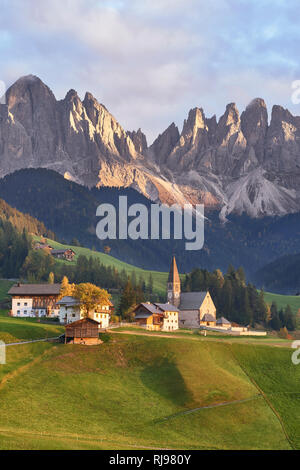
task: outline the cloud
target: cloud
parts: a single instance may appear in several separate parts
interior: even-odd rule
[[[208,114],[222,114],[227,103],[234,100],[241,109],[257,95],[265,98],[269,106],[276,103],[289,107],[292,112],[300,114],[296,106],[291,103],[291,81],[300,78],[297,46],[300,34],[297,22],[297,1],[293,0],[286,2],[279,0],[219,0],[215,2],[200,0],[72,0],[42,0],[3,0],[0,22],[0,66],[3,75],[0,79],[9,84],[21,76],[30,73],[37,75],[50,86],[58,98],[62,98],[70,88],[75,88],[82,97],[87,89],[108,107],[126,129],[142,127],[150,141],[173,121],[180,125],[191,107],[202,106]]]

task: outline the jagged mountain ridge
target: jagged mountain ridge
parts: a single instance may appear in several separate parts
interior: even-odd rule
[[[142,131],[125,131],[108,110],[88,92],[82,101],[74,90],[70,90],[64,99],[57,100],[52,92],[37,76],[27,76],[18,80],[6,91],[6,105],[0,105],[0,177],[22,168],[41,167],[55,170],[67,178],[89,186],[133,187],[152,200],[167,203],[201,202],[211,209],[218,209],[223,220],[231,213],[246,213],[252,217],[293,213],[300,210],[300,118],[279,106],[274,106],[269,124],[266,105],[262,99],[254,99],[241,114],[234,103],[227,104],[224,116],[207,118],[201,108],[193,108],[184,122],[182,133],[173,122],[148,148],[146,138]]]

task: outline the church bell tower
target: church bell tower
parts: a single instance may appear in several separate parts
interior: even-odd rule
[[[178,308],[180,303],[181,284],[176,262],[175,256],[174,255],[172,260],[168,279],[167,290],[167,301]]]

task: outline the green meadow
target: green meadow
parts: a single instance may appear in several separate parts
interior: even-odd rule
[[[269,292],[265,292],[264,295],[265,301],[271,305],[272,301],[276,302],[277,306],[279,309],[283,308],[283,309],[289,304],[294,314],[297,314],[300,308],[300,296],[284,295],[271,293]]]
[[[11,343],[23,341],[34,340],[44,338],[52,338],[58,336],[64,332],[64,328],[57,323],[40,323],[34,318],[23,318],[8,317],[7,310],[2,310],[0,313],[0,339],[6,343]]]
[[[291,349],[271,346],[205,338],[195,335],[170,338],[148,335],[111,333],[108,341],[98,346],[67,345],[56,343],[35,343],[7,347],[7,364],[0,366],[0,449],[256,449],[300,449],[300,410],[299,391],[300,367],[291,364]],[[25,320],[7,318],[5,333],[15,338],[25,337],[15,328],[18,322],[29,337],[43,332],[37,328],[46,328],[45,335],[50,327]]]

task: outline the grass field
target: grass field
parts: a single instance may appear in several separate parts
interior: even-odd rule
[[[19,341],[32,340],[36,340],[36,339],[56,337],[63,333],[64,328],[58,324],[48,324],[40,323],[34,318],[23,318],[8,317],[6,310],[2,312],[0,309],[0,339],[6,343],[11,343]]]
[[[207,340],[195,336],[172,339],[160,337],[119,334],[115,333],[107,343],[91,347],[46,343],[37,343],[7,347],[7,365],[0,365],[0,449],[124,449],[137,448],[204,449],[283,449],[300,448],[299,391],[300,367],[293,366],[290,359],[291,351],[285,348],[275,348],[271,346],[247,345],[229,341]],[[15,322],[23,320],[9,318],[11,336],[17,335]],[[25,326],[35,329],[37,325],[29,322]]]
[[[284,295],[276,294],[268,292],[265,292],[265,301],[270,304],[274,301],[276,302],[277,306],[279,309],[284,308],[289,304],[294,314],[297,314],[300,308],[300,296]]]

